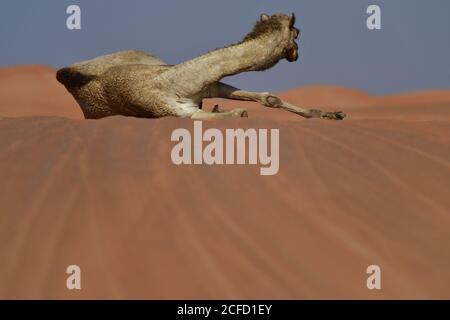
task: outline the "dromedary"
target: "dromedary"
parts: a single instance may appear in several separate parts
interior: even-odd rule
[[[298,57],[298,47],[295,41],[298,37],[300,31],[294,27],[295,15],[276,14],[271,16],[262,14],[252,31],[239,43],[210,52],[175,66],[168,65],[158,58],[142,51],[125,51],[99,57],[92,60],[76,63],[57,72],[57,78],[75,98],[83,111],[85,118],[94,119],[115,115],[155,118],[167,116],[188,117],[195,119],[218,118],[231,116],[246,117],[248,112],[244,109],[235,109],[227,111],[220,111],[215,107],[212,113],[201,109],[203,98],[224,98],[238,100],[255,101],[266,107],[279,108],[292,112],[307,118],[316,118],[340,120],[346,116],[341,112],[325,112],[297,107],[290,104],[270,93],[247,92],[218,81],[225,77],[248,71],[261,71],[272,67],[280,60],[284,58],[293,63]]]

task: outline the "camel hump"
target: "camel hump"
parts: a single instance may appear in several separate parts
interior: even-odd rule
[[[95,76],[94,75],[90,75],[84,74],[81,72],[73,68],[69,67],[65,67],[57,71],[56,76],[57,80],[65,86],[69,88],[79,88],[85,85],[95,78]]]

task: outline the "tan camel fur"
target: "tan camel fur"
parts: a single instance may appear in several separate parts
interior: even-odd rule
[[[233,116],[244,117],[248,115],[246,109],[234,109],[227,111],[220,111],[215,107],[212,113],[201,109],[203,98],[222,98],[238,100],[255,101],[267,107],[284,109],[307,118],[316,118],[340,120],[346,116],[341,112],[326,112],[296,107],[270,93],[247,92],[220,82],[222,78],[244,72],[265,70],[275,65],[279,60],[284,59],[294,63],[298,57],[298,47],[295,41],[301,32],[295,27],[295,15],[275,14],[271,16],[262,14],[252,31],[239,43],[209,52],[203,55],[174,66],[167,64],[158,58],[142,51],[123,51],[99,57],[92,60],[77,63],[57,71],[57,78],[75,98],[87,119],[96,119],[114,115],[120,115],[151,118],[157,118],[167,116],[188,117],[196,119],[219,118]]]

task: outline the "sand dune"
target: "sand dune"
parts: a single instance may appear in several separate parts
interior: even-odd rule
[[[450,268],[450,197],[450,96],[447,91],[376,97],[354,90],[334,87],[309,87],[290,90],[280,95],[294,103],[317,107],[337,105],[350,115],[348,120],[339,122],[301,119],[297,116],[247,103],[209,100],[207,108],[218,102],[224,107],[247,106],[251,118],[204,122],[204,128],[280,128],[280,172],[274,176],[260,176],[258,166],[174,166],[170,159],[172,129],[183,127],[192,130],[192,120],[171,118],[154,120],[116,117],[100,120],[77,120],[81,114],[62,87],[54,86],[51,70],[33,66],[31,75],[23,68],[0,71],[0,205],[0,298],[145,298],[276,298],[360,298],[449,298]],[[377,263],[382,269],[382,291],[371,291],[366,288],[366,267]],[[66,290],[66,266],[78,264],[82,270],[82,291]],[[22,87],[13,83],[12,76],[36,91],[49,93],[28,101],[18,94]],[[4,82],[17,91],[3,90]]]
[[[45,66],[34,65],[32,66],[21,66],[5,68],[0,68],[0,117],[44,116],[53,116],[64,117],[74,119],[82,119],[83,115],[73,98],[65,92],[55,78],[55,70]]]

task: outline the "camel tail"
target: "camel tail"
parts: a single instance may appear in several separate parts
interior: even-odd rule
[[[68,88],[78,88],[82,87],[88,83],[92,80],[95,79],[95,75],[87,75],[80,72],[73,68],[69,67],[65,67],[57,71],[56,76],[57,80],[62,84]]]

